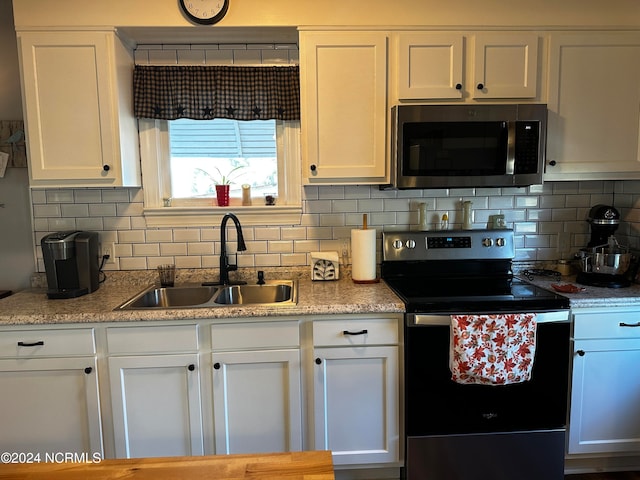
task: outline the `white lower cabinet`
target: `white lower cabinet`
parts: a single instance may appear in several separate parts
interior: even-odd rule
[[[568,454],[640,453],[640,367],[640,311],[618,310],[594,310],[580,310],[574,314],[574,348]]]
[[[335,465],[373,464],[392,464],[399,461],[400,442],[399,419],[399,323],[397,318],[345,318],[341,320],[318,320],[313,322],[314,364],[313,389],[313,401],[315,449],[332,450]]]
[[[320,449],[333,451],[335,466],[366,468],[398,468],[400,455],[399,334],[401,315],[393,314],[361,315],[216,319],[100,324],[88,328],[4,329],[0,330],[0,451],[41,453],[72,452],[90,459],[108,457],[125,458],[278,452]]]
[[[270,322],[212,325],[212,380],[215,447],[216,454],[256,453],[297,451],[302,450],[302,434],[301,377],[299,339],[299,322]]]
[[[0,451],[12,454],[33,455],[33,457],[15,457],[15,461],[23,463],[27,461],[61,461],[61,455],[73,454],[76,459],[89,461],[102,459],[103,448],[94,337],[92,329],[42,330],[10,330],[0,331],[0,378]]]
[[[139,327],[118,327],[108,329],[107,334],[109,353],[108,363],[116,458],[200,455],[204,454],[198,347],[196,324],[185,326]]]

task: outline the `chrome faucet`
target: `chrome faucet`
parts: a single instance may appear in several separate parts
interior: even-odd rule
[[[236,265],[229,264],[228,257],[226,251],[226,224],[230,218],[235,224],[237,235],[237,251],[246,251],[246,245],[243,236],[241,225],[237,217],[231,213],[226,213],[222,219],[220,228],[221,230],[221,242],[220,265],[220,279],[219,283],[223,285],[227,285],[230,283],[229,276],[229,271],[235,271],[238,269],[237,262],[237,253],[236,256]]]

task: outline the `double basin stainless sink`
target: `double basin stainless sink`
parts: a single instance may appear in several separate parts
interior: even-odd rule
[[[189,284],[167,287],[149,286],[115,309],[120,310],[159,309],[182,308],[208,308],[237,305],[258,306],[278,306],[293,305],[297,303],[297,282],[290,280],[272,280],[262,284],[230,285],[211,285]]]

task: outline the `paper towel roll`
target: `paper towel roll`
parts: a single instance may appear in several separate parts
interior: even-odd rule
[[[376,229],[352,229],[351,234],[352,268],[352,279],[355,281],[371,281],[376,279]]]

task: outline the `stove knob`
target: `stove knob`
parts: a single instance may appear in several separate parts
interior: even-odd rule
[[[395,249],[399,249],[402,248],[403,244],[404,243],[400,240],[396,240],[393,242],[393,246]]]
[[[506,244],[506,242],[504,238],[501,237],[496,239],[496,245],[499,247],[504,247]]]
[[[489,238],[483,238],[481,242],[483,247],[489,247],[493,246],[493,239]]]
[[[414,249],[416,245],[416,243],[415,241],[411,239],[412,240],[407,240],[405,246],[409,249]]]

